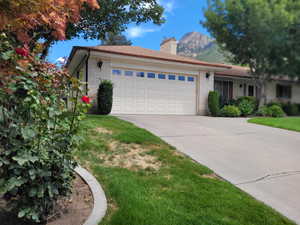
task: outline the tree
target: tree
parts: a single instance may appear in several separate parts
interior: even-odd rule
[[[82,37],[86,39],[92,39],[105,40],[107,32],[116,34],[124,31],[129,23],[134,23],[139,24],[152,21],[155,24],[159,25],[164,23],[163,14],[163,7],[157,3],[157,0],[115,0],[111,1],[103,0],[97,0],[101,8],[95,10],[86,4],[84,8],[81,11],[81,19],[76,23],[68,23],[66,31],[66,39],[69,40],[76,37]],[[49,48],[55,43],[56,39],[47,29],[41,29],[40,36],[35,38],[35,41],[42,39],[45,39],[44,47],[44,51],[42,55],[42,59],[46,57]]]
[[[249,66],[251,75],[256,82],[260,91],[258,99],[266,101],[265,92],[265,86],[266,82],[271,76],[274,71],[274,67],[270,59],[276,49],[274,46],[279,42],[278,38],[282,31],[282,28],[291,23],[291,16],[286,9],[289,1],[285,0],[278,1],[272,0],[267,1],[263,0],[210,0],[205,11],[206,21],[201,22],[209,31],[223,49],[233,54],[231,59],[233,63]]]
[[[65,32],[67,24],[77,23],[80,18],[80,13],[83,6],[89,7],[91,11],[99,8],[97,0],[0,0],[0,31],[11,32],[20,41],[27,44],[31,41],[36,42],[46,33],[51,36],[53,40],[62,40],[66,38]]]
[[[131,41],[127,39],[125,35],[119,34],[108,33],[106,37],[102,42],[101,45],[130,45],[128,46],[132,45],[132,42]]]

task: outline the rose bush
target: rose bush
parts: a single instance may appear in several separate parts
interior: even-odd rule
[[[81,94],[79,81],[71,76],[64,70],[60,70],[54,65],[40,61],[23,46],[13,47],[18,45],[17,40],[1,32],[0,37],[0,194],[4,196],[18,216],[36,222],[45,221],[53,209],[56,201],[60,198],[68,195],[71,191],[71,183],[74,177],[74,169],[77,165],[72,153],[77,147],[79,139],[77,133],[79,122],[84,116],[89,106],[88,96],[84,102],[80,101]]]

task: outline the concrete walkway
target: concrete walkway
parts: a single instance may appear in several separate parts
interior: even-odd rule
[[[222,177],[258,199],[264,202],[299,224],[300,224],[300,133],[274,128],[247,123],[247,119],[219,118],[215,118],[195,116],[163,116],[141,115],[123,115],[119,118],[135,123],[138,126],[146,129],[157,135],[170,144],[191,157],[198,162],[209,167]]]

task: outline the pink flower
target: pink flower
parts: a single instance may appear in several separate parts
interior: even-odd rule
[[[87,96],[83,96],[81,99],[84,103],[89,104],[90,104],[90,98]]]
[[[16,48],[15,51],[18,55],[20,55],[24,57],[28,57],[29,56],[29,52],[27,48],[23,47],[24,48]]]

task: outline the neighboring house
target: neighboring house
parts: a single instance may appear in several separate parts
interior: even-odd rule
[[[247,72],[245,68],[222,64],[205,62],[189,58],[176,55],[177,49],[177,43],[175,39],[171,38],[164,41],[161,45],[160,51],[156,51],[134,46],[117,46],[73,47],[67,66],[71,74],[80,78],[86,83],[85,90],[86,94],[95,98],[99,84],[102,80],[110,80],[114,83],[113,106],[112,113],[121,114],[162,114],[203,115],[207,114],[207,100],[209,91],[216,90],[220,92],[224,102],[239,96],[256,96],[257,89]],[[286,81],[274,82],[267,85],[268,100],[276,100],[277,97],[290,99],[288,100],[300,103],[300,85]]]

